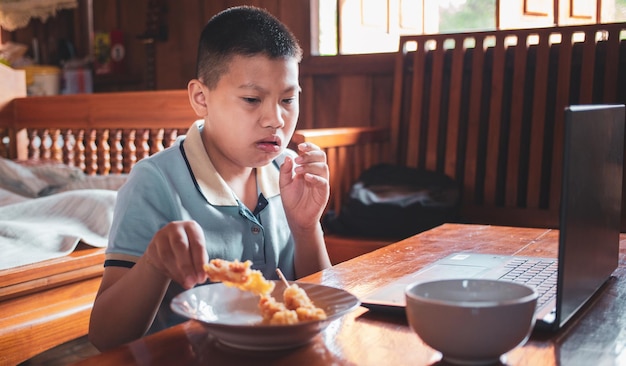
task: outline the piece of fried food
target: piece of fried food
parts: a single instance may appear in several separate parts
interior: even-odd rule
[[[283,297],[284,304],[287,309],[296,311],[299,321],[320,320],[326,319],[326,314],[324,310],[315,306],[308,296],[305,291],[296,284],[292,284],[284,290]]]
[[[204,269],[211,281],[216,282],[223,282],[225,285],[235,287],[245,291],[249,291],[259,295],[266,295],[272,292],[276,284],[265,279],[260,271],[251,269],[252,262],[248,260],[244,262],[236,260],[232,262],[220,259],[213,259],[207,264],[205,264]]]
[[[323,309],[315,307],[310,308],[300,307],[295,310],[297,315],[298,321],[304,321],[323,320],[327,318],[326,312]]]
[[[277,302],[272,296],[262,296],[259,302],[259,306],[263,319],[263,323],[275,325],[276,324],[294,324],[299,322],[299,318],[296,311],[287,309],[283,303]]]
[[[296,284],[293,283],[285,289],[283,295],[283,301],[288,309],[294,310],[301,307],[309,308],[314,307],[313,303],[309,298],[305,291]]]
[[[294,283],[284,289],[283,296],[284,303],[279,302],[270,296],[262,296],[259,302],[259,306],[263,319],[263,323],[268,324],[294,324],[302,321],[325,320],[327,316],[324,310],[315,306],[309,298],[304,290]]]

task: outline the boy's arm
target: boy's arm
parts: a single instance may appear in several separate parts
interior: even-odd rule
[[[295,247],[294,260],[295,272],[297,279],[331,266],[330,260],[326,248],[322,229],[319,223],[315,229],[298,232],[291,230],[294,237]]]
[[[89,340],[100,352],[139,338],[144,335],[152,323],[169,284],[170,280],[151,267],[142,257],[133,268],[117,267],[110,266],[105,268],[100,288],[93,306],[89,327]]]
[[[100,350],[108,349],[139,338],[144,335],[151,325],[172,279],[187,288],[192,288],[195,284],[205,282],[208,278],[202,266],[208,261],[203,232],[199,225],[193,221],[180,221],[170,223],[157,232],[143,255],[132,268],[114,267],[106,267],[99,292],[96,297],[92,311],[89,330],[89,339]]]
[[[328,201],[330,192],[329,181],[329,174],[325,153],[312,143],[301,143],[298,147],[299,156],[294,159],[287,157],[280,170],[281,174],[280,179],[281,196],[287,219],[296,245],[294,262],[297,277],[302,277],[331,266],[326,249],[320,220]]]

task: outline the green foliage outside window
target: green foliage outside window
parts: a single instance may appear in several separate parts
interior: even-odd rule
[[[439,9],[439,31],[442,33],[447,33],[463,31],[492,30],[496,28],[495,16],[496,12],[496,0],[475,0],[457,1],[451,0],[446,5],[443,1]]]

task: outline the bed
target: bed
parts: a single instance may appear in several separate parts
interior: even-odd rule
[[[160,91],[16,98],[0,107],[0,258],[0,364],[17,364],[53,347],[87,334],[89,315],[102,275],[105,246],[117,189],[124,183],[127,174],[137,161],[169,146],[197,119],[189,104],[186,90]]]

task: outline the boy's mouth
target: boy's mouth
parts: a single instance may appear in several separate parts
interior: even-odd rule
[[[258,148],[266,152],[274,152],[279,151],[281,144],[280,138],[277,136],[271,136],[271,137],[263,139],[257,142],[256,144]]]

